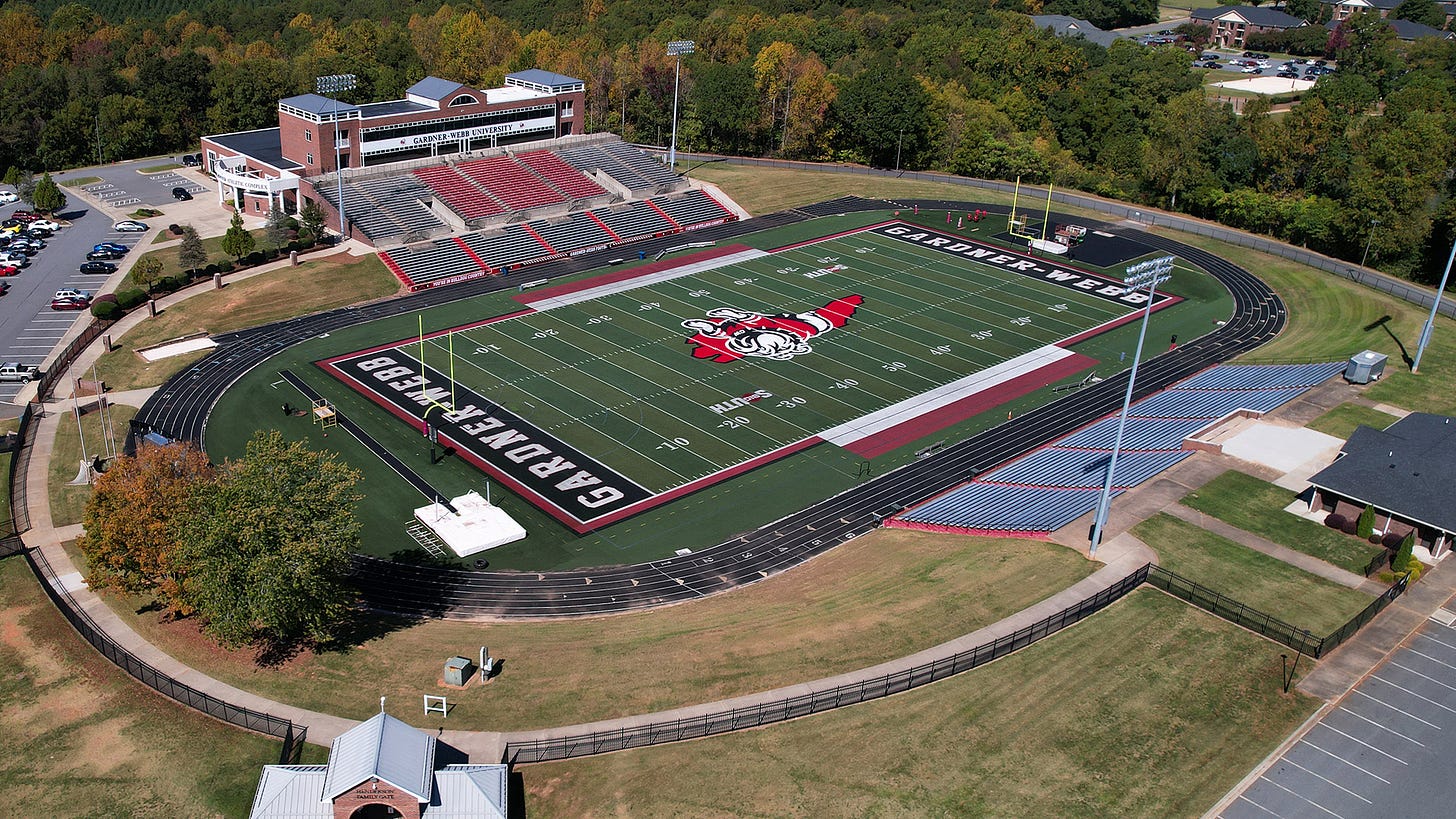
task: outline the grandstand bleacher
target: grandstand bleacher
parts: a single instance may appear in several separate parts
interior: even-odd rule
[[[680,177],[660,161],[648,155],[634,146],[623,142],[608,142],[601,146],[603,151],[614,158],[653,185],[672,185],[680,181]]]
[[[525,210],[566,201],[566,196],[509,155],[501,155],[461,163],[455,168],[512,210]]]
[[[730,216],[730,212],[708,194],[701,190],[694,189],[681,196],[675,197],[664,197],[658,203],[659,207],[674,222],[680,225],[704,224]]]
[[[1119,418],[1112,416],[1099,421],[887,521],[886,525],[942,531],[1046,535],[1094,509],[1115,441]],[[1182,448],[1184,439],[1236,410],[1271,411],[1344,370],[1341,362],[1292,365],[1223,365],[1209,370],[1131,406],[1112,486],[1117,492],[1136,485],[1192,455]]]
[[[564,248],[575,250],[589,247],[606,246],[616,241],[598,222],[585,213],[572,213],[568,217],[530,223],[536,233],[552,247],[557,249]]]
[[[593,211],[596,216],[614,233],[626,241],[658,235],[676,230],[675,226],[663,216],[661,212],[643,201],[634,201],[623,206]]]
[[[453,168],[444,166],[436,166],[414,170],[414,175],[423,182],[453,210],[466,220],[470,220],[503,213],[506,209],[501,203]]]
[[[550,151],[536,151],[517,156],[517,159],[569,197],[574,199],[589,198],[607,193],[601,186]]]

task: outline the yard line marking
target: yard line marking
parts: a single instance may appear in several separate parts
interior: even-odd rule
[[[1456,714],[1456,708],[1452,708],[1438,701],[1429,698],[1415,692],[1397,683],[1388,680],[1377,674],[1374,674],[1369,678],[1383,683],[1399,690],[1416,698],[1429,703],[1450,713]]]
[[[1308,773],[1313,776],[1343,791],[1368,804],[1373,804],[1372,801],[1349,789],[1293,761],[1286,756],[1282,761]]]
[[[1442,730],[1442,727],[1433,723],[1426,721],[1407,712],[1385,703],[1379,699],[1368,694],[1358,689],[1354,689],[1352,693],[1362,696],[1380,705],[1397,713],[1408,717],[1438,730]]]
[[[1391,660],[1390,665],[1400,668],[1449,690],[1456,691],[1456,688],[1446,683],[1417,671],[1394,660]],[[1443,663],[1439,663],[1449,668],[1453,667]],[[1420,652],[1412,652],[1417,654]]]
[[[1412,648],[1406,649],[1411,653],[1425,658],[1431,661],[1450,669],[1456,669],[1456,665],[1450,664]]]
[[[1267,777],[1267,775],[1260,778],[1277,787],[1295,797],[1338,819],[1345,819],[1344,817],[1296,792]]]
[[[1257,808],[1272,816],[1279,817],[1282,819],[1282,815],[1275,812],[1254,801],[1245,794],[1241,793],[1237,798],[1247,802]]]
[[[1360,771],[1388,785],[1390,781],[1325,749],[1311,742],[1307,739],[1303,739],[1296,745],[1301,744],[1306,745],[1339,761],[1350,767]],[[1286,753],[1285,761],[1290,761]]]
[[[1367,718],[1362,715],[1341,705],[1338,710],[1351,715],[1376,727],[1396,735],[1421,747],[1426,747],[1424,744],[1390,728]]]
[[[1406,761],[1389,753],[1354,736],[1346,733],[1322,721],[1315,726],[1318,727],[1323,727],[1328,729],[1377,752],[1403,765],[1409,765]]]

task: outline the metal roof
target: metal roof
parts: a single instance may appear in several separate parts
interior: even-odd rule
[[[430,802],[436,738],[382,712],[337,737],[332,745],[323,796],[330,801],[363,782],[376,777],[416,797],[422,802]]]
[[[424,819],[505,819],[507,808],[507,784],[508,766],[501,764],[487,765],[450,765],[435,773],[436,794],[423,813]]]
[[[296,766],[268,765],[264,768],[248,819],[331,819],[333,812],[332,803],[321,796],[328,766],[321,765],[302,765]]]
[[[432,76],[428,76],[407,89],[406,94],[438,101],[453,93],[457,90],[464,87],[461,83],[451,81]]]
[[[1070,37],[1081,36],[1088,41],[1107,47],[1121,36],[1115,32],[1104,31],[1089,21],[1065,15],[1048,14],[1046,15],[1032,15],[1031,19],[1036,27],[1049,29],[1059,36]]]
[[[280,170],[294,170],[301,169],[301,165],[284,157],[281,150],[280,127],[207,136],[204,138],[257,162],[263,163]]]
[[[583,85],[583,81],[579,79],[541,69],[528,69],[523,71],[513,72],[505,76],[507,80],[515,80],[526,83],[554,88]]]
[[[359,106],[362,118],[379,117],[438,110],[429,105],[408,100],[392,100],[383,102],[369,103]]]
[[[1332,464],[1308,479],[1314,486],[1373,505],[1378,509],[1449,532],[1456,532],[1456,509],[1451,502],[1451,487],[1456,484],[1456,424],[1449,417],[1425,413],[1413,413],[1382,431],[1365,426],[1358,427],[1342,449],[1342,455]]]
[[[287,105],[306,112],[320,115],[337,111],[341,113],[357,111],[357,106],[313,93],[308,93],[286,98],[279,100],[279,105]]]

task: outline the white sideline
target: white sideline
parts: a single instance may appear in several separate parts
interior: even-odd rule
[[[544,311],[575,304],[686,276],[769,255],[764,250],[750,249],[707,260],[687,264],[663,271],[555,297],[546,297],[539,300],[525,302],[536,311]]]
[[[1034,371],[1072,355],[1071,351],[1052,345],[1047,345],[929,391],[925,392],[822,432],[819,437],[836,445],[845,446],[965,398],[995,387],[1018,376]]]

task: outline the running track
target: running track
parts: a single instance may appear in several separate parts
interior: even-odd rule
[[[550,572],[436,570],[356,555],[354,577],[370,607],[410,615],[448,618],[555,618],[609,614],[666,605],[722,592],[788,569],[876,527],[881,516],[919,502],[981,472],[1042,445],[1120,408],[1126,372],[1081,390],[733,540],[688,555],[633,565]],[[207,415],[228,386],[270,356],[294,344],[346,326],[602,266],[625,250],[615,249],[538,266],[506,276],[477,280],[354,308],[346,308],[219,336],[217,352],[169,380],[143,407],[137,417],[168,436],[201,442]],[[1134,401],[1273,339],[1286,324],[1286,309],[1276,294],[1249,272],[1204,251],[1162,237],[1078,218],[1078,222],[1129,237],[1202,266],[1229,289],[1235,303],[1233,316],[1223,327],[1145,362],[1140,368]],[[887,208],[888,202],[850,197],[693,232],[693,240],[722,240],[819,216]],[[895,206],[968,211],[984,204],[911,199]],[[683,241],[680,234],[631,246],[651,252]]]

